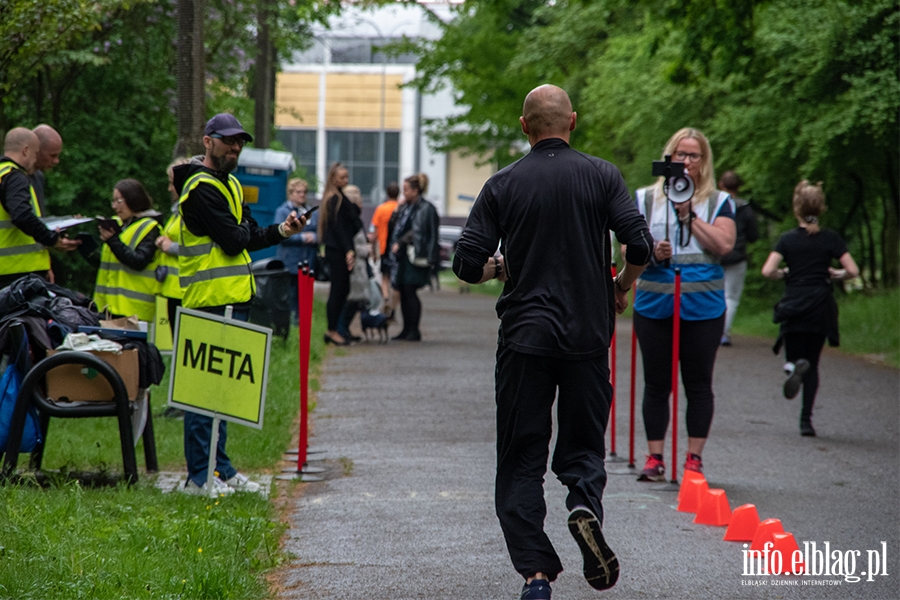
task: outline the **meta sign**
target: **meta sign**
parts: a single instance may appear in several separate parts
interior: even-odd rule
[[[207,313],[179,307],[176,314],[175,341],[171,365],[171,375],[169,389],[169,406],[257,428],[262,429],[271,341],[271,329]]]

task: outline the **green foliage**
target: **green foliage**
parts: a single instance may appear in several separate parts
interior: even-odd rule
[[[701,128],[711,140],[717,171],[736,170],[747,183],[741,194],[782,231],[793,226],[791,193],[798,180],[823,181],[830,207],[822,224],[840,232],[863,267],[867,285],[896,285],[900,276],[900,188],[896,137],[900,99],[898,72],[900,13],[894,0],[830,0],[814,3],[798,0],[645,0],[636,3],[619,0],[564,0],[550,5],[527,2],[480,2],[472,0],[458,7],[441,40],[420,44],[420,89],[429,90],[445,76],[468,111],[434,124],[433,136],[443,148],[464,148],[507,162],[520,153],[523,141],[517,121],[526,92],[543,83],[554,83],[568,90],[579,118],[572,144],[616,163],[633,189],[650,183],[650,161],[659,158],[664,142],[684,125]]]
[[[49,123],[59,131],[64,142],[60,163],[47,177],[46,194],[49,214],[109,215],[112,185],[121,178],[137,178],[147,187],[159,211],[166,213],[170,205],[165,169],[171,159],[176,137],[176,41],[177,18],[175,0],[147,0],[87,2],[80,0],[14,0],[0,9],[0,129]],[[313,1],[269,0],[209,0],[206,24],[208,114],[233,111],[251,132],[254,121],[254,102],[249,98],[253,80],[258,2],[266,1],[270,7],[271,33],[279,57],[284,58],[311,42],[308,25],[340,10],[340,4]],[[59,284],[90,294],[97,270],[75,253],[54,256],[54,270]]]
[[[100,28],[104,16],[142,1],[103,0],[98,2],[87,2],[83,0],[43,0],[37,3],[32,0],[6,0],[0,15],[0,97],[16,91],[17,87],[34,76],[34,72],[46,68],[47,63],[66,51],[82,37]],[[86,53],[72,52],[67,56],[72,61],[86,64],[97,63],[97,57]]]

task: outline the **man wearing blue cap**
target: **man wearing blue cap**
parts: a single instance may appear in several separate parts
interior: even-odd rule
[[[231,172],[236,168],[243,145],[253,140],[232,114],[217,114],[207,122],[203,139],[206,155],[196,157],[187,164],[174,167],[174,186],[180,191],[179,209],[183,222],[179,254],[179,276],[185,291],[182,304],[187,308],[223,315],[227,306],[233,307],[232,318],[244,321],[248,319],[251,299],[255,293],[255,283],[251,273],[249,252],[272,246],[301,231],[306,219],[293,212],[280,223],[261,228],[252,217],[248,206],[244,204],[241,184]],[[184,442],[188,473],[184,492],[209,496],[207,485],[210,440],[212,436],[212,418],[186,411],[184,421]],[[215,492],[224,495],[239,491],[258,491],[261,486],[236,471],[225,452],[226,422],[221,420],[216,456],[216,477],[212,479]]]

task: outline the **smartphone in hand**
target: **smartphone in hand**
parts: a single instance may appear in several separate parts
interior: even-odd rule
[[[111,231],[115,233],[121,233],[121,228],[118,222],[113,219],[109,218],[101,217],[97,217],[98,226],[103,229]]]

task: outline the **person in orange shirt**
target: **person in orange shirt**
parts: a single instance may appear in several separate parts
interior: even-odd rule
[[[391,264],[391,256],[387,251],[387,246],[390,234],[390,225],[391,218],[398,205],[399,187],[396,182],[392,182],[386,186],[386,192],[388,199],[377,207],[373,214],[370,227],[370,234],[374,234],[372,241],[377,241],[378,256],[380,257],[380,271],[382,276],[381,285],[382,295],[384,299],[384,314],[390,314],[393,306],[390,280]]]

